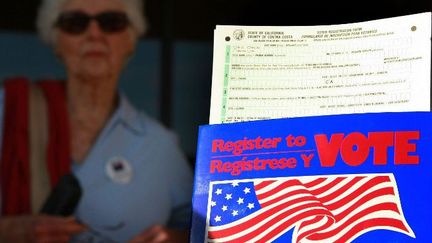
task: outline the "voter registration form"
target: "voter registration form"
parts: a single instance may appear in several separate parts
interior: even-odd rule
[[[354,113],[404,111],[430,111],[431,45],[431,12],[350,24],[319,26],[294,26],[290,27],[250,26],[217,26],[214,33],[214,52],[210,124],[288,117]]]

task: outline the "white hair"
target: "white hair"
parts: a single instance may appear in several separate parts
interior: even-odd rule
[[[42,41],[46,43],[51,45],[55,45],[56,41],[56,33],[57,31],[54,27],[55,22],[60,14],[62,6],[69,0],[43,0],[39,9],[37,17],[36,24],[37,30]],[[125,11],[131,23],[132,28],[135,39],[144,34],[147,29],[147,23],[143,14],[143,5],[142,0],[120,0],[124,5]]]

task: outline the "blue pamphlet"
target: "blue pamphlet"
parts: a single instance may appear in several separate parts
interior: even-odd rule
[[[396,113],[358,114],[283,119],[200,126],[193,203],[191,242],[387,242],[432,242],[432,210],[430,210],[432,187],[432,112],[402,112]]]

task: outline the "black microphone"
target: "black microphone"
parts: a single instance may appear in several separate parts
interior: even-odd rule
[[[68,174],[62,177],[61,177],[57,184],[52,191],[46,200],[40,212],[40,213],[45,214],[52,215],[65,216],[69,216],[73,214],[78,204],[82,194],[82,190],[79,182],[76,177],[72,174]]]

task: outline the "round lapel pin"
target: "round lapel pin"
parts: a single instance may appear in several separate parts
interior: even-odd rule
[[[133,174],[132,166],[131,165],[126,159],[119,157],[115,157],[111,159],[106,163],[106,172],[108,176],[113,182],[121,184],[126,184],[130,182],[132,178]]]

